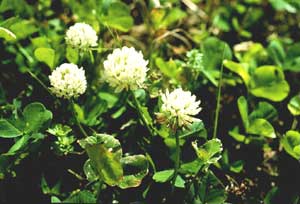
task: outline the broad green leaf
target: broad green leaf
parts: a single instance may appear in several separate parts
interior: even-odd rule
[[[175,180],[174,186],[180,188],[185,188],[185,180],[179,175],[178,174]]]
[[[97,173],[96,175],[96,171],[91,164],[91,161],[88,159],[85,163],[83,169],[88,181],[92,182],[93,181],[97,180],[98,178]]]
[[[300,133],[296,131],[291,130],[287,132],[286,133],[283,137],[282,136],[281,143],[286,152],[296,159],[299,160],[300,158],[300,150],[299,152],[300,144]]]
[[[244,165],[244,161],[240,160],[239,160],[235,162],[230,165],[230,171],[234,172],[235,173],[240,173],[243,169]]]
[[[183,163],[180,167],[180,170],[179,171],[184,174],[193,174],[193,175],[197,174],[203,165],[203,161],[198,160],[200,159],[194,159],[196,160],[187,163]]]
[[[63,203],[81,204],[88,203],[96,203],[96,199],[93,193],[89,191],[85,190],[81,191],[75,194],[70,196],[70,197],[63,201]]]
[[[16,40],[16,35],[14,33],[7,29],[2,27],[0,27],[0,38],[3,38],[7,41],[12,41]]]
[[[214,70],[219,70],[222,64],[224,59],[226,59],[231,60],[232,56],[232,53],[230,48],[228,44],[223,41],[222,41],[217,38],[213,37],[209,37],[204,40],[202,45],[203,61],[204,66],[203,66],[205,70],[213,69]]]
[[[249,84],[249,89],[252,94],[257,97],[267,98],[267,99],[278,102],[281,101],[287,97],[289,93],[290,89],[289,85],[285,79],[283,71],[279,68],[274,66],[263,66],[256,68],[252,76],[251,77]]]
[[[108,14],[107,16],[103,16],[101,19],[102,22],[109,27],[111,27],[119,30],[124,32],[128,32],[131,28],[133,25],[133,19],[131,15],[130,14],[130,9],[125,3],[121,2],[115,2],[111,4],[108,10]]]
[[[285,51],[281,43],[277,40],[272,40],[267,49],[270,56],[276,64],[276,65],[281,66],[283,64],[286,57]]]
[[[291,4],[286,0],[269,0],[270,4],[272,5],[274,9],[281,11],[287,11],[291,13],[296,13],[297,11],[297,9]]]
[[[23,115],[25,124],[25,129],[23,130],[27,133],[37,132],[42,128],[52,119],[52,115],[51,111],[47,110],[43,104],[36,102],[35,102],[26,106],[23,111]]]
[[[71,63],[77,64],[79,59],[79,54],[78,50],[73,48],[69,46],[67,46],[66,51],[66,56],[67,60]]]
[[[239,63],[228,60],[224,60],[223,62],[225,67],[229,69],[231,71],[239,75],[243,80],[246,85],[248,85],[248,84],[250,80],[250,76],[248,70],[247,64]]]
[[[34,21],[25,20],[21,20],[10,26],[9,28],[16,36],[18,40],[20,39],[24,39],[36,32],[38,31],[38,29],[33,22]]]
[[[294,96],[289,102],[288,105],[288,109],[291,113],[292,115],[296,116],[300,115],[300,95],[296,95],[298,96]]]
[[[172,79],[178,79],[180,72],[182,71],[181,67],[178,67],[176,63],[173,60],[165,61],[161,58],[156,58],[155,61],[156,66],[157,66],[162,73],[166,76]]]
[[[147,158],[143,155],[135,155],[133,156],[127,156],[122,158],[121,161],[123,167],[124,175],[124,176],[118,185],[120,188],[124,189],[134,187],[136,187],[140,185],[142,180],[148,173],[148,166],[149,166]]]
[[[12,124],[6,120],[4,119],[0,119],[0,137],[5,138],[12,138],[17,137],[22,135],[23,133]]]
[[[239,110],[244,126],[245,130],[247,131],[247,130],[249,126],[248,109],[248,104],[246,98],[244,96],[240,96],[238,99],[238,106]]]
[[[207,169],[209,165],[217,162],[221,157],[220,155],[223,150],[221,141],[218,139],[211,139],[199,147],[198,148],[197,142],[193,142],[192,145],[197,155],[199,160],[203,162]]]
[[[25,135],[23,136],[19,139],[17,140],[13,146],[11,146],[9,150],[5,155],[13,155],[19,151],[23,148],[26,147],[29,141],[30,137],[29,135]]]
[[[40,47],[42,48],[37,48],[34,52],[34,54],[38,61],[43,62],[46,64],[52,69],[54,68],[55,52],[53,49],[49,48]]]
[[[51,196],[51,203],[61,203],[62,202],[59,198],[55,196]]]
[[[50,128],[46,131],[49,133],[58,137],[62,137],[66,136],[72,131],[71,127],[67,126],[69,125],[56,124],[53,128]]]
[[[162,22],[160,22],[160,28],[166,28],[173,24],[174,23],[175,23],[181,19],[185,17],[186,17],[186,12],[185,12],[180,9],[176,7],[171,9],[170,9],[168,13],[165,16]]]
[[[288,70],[296,72],[299,72],[300,70],[300,43],[295,43],[288,47],[288,48],[286,52],[286,56],[283,67],[285,69],[283,70]]]
[[[91,164],[98,174],[100,179],[111,186],[119,185],[118,184],[121,180],[123,176],[123,171],[121,162],[122,152],[121,146],[119,141],[110,135],[104,134],[97,134],[97,135],[89,137],[79,141],[80,145],[86,150],[90,160]]]
[[[201,122],[195,122],[186,129],[183,130],[179,132],[179,135],[180,139],[187,139],[193,137],[198,137],[206,139],[207,137],[207,132],[205,127],[203,121],[199,121]]]
[[[248,129],[247,133],[250,134],[259,135],[257,136],[262,136],[270,138],[276,138],[276,136],[275,131],[273,127],[267,120],[260,118],[252,121],[251,122]]]
[[[253,121],[254,119],[261,118],[265,119],[269,121],[272,121],[276,119],[278,115],[278,113],[275,107],[270,104],[266,102],[259,102],[258,106],[255,109],[249,116],[249,120]]]
[[[278,193],[279,189],[278,187],[273,187],[266,195],[264,199],[264,203],[267,204],[273,204],[274,202],[274,198],[277,193]]]
[[[165,170],[156,172],[153,176],[153,180],[159,183],[164,183],[170,180],[174,174],[174,170],[172,169],[170,170]]]

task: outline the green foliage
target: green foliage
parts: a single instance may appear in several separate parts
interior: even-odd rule
[[[300,135],[299,131],[300,99],[299,93],[300,53],[299,31],[300,3],[296,0],[232,0],[228,1],[178,0],[125,1],[115,0],[63,0],[59,1],[43,0],[1,0],[0,5],[0,43],[1,47],[0,100],[0,203],[15,203],[19,197],[26,203],[43,203],[44,199],[51,199],[51,203],[171,203],[194,204],[253,203],[273,204],[282,200],[287,203],[299,204],[298,175],[297,169],[300,158]],[[114,50],[124,46],[133,47],[141,53],[147,62],[146,81],[136,90],[125,90],[117,94],[106,81],[103,63]],[[87,88],[84,94],[72,101],[58,98],[51,92],[49,76],[56,67],[67,61],[83,68],[87,83]],[[201,103],[202,111],[197,115],[182,114],[189,111],[189,107],[181,107],[182,97],[172,107],[176,113],[193,124],[180,128],[173,124],[161,124],[158,116],[163,102],[159,96],[167,90],[171,91],[177,88],[192,92]],[[69,27],[80,22],[88,23],[96,32],[98,44],[83,51],[66,44],[65,36]],[[220,109],[216,110],[218,90],[220,90]],[[89,35],[84,32],[84,36],[75,36],[79,42]],[[213,118],[220,113],[218,120],[214,125]],[[118,58],[112,67],[124,59]],[[201,119],[194,123],[190,117]],[[122,82],[130,80],[125,77]]]
[[[286,152],[296,159],[299,160],[300,158],[300,133],[296,131],[291,130],[287,132],[286,133],[281,140],[281,143]]]
[[[148,173],[148,161],[145,156],[141,155],[137,155],[129,156],[122,157],[122,150],[119,141],[110,135],[102,134],[97,134],[97,135],[89,137],[79,141],[80,145],[87,151],[89,158],[84,165],[84,171],[89,181],[93,181],[99,179],[109,185],[112,186],[118,185],[119,187],[124,189],[139,186],[142,180]]]

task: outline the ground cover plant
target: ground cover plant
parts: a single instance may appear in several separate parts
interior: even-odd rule
[[[103,0],[0,0],[0,7],[0,68],[0,203],[71,203],[136,204],[296,204],[300,203],[300,124],[300,2],[296,0],[138,0],[131,1]]]

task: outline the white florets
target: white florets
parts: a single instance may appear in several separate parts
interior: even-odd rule
[[[64,63],[55,69],[49,77],[51,86],[50,89],[57,97],[61,97],[67,99],[69,99],[73,97],[75,98],[79,96],[85,92],[87,87],[86,77],[85,76],[85,72],[82,68],[78,68],[78,66],[74,64]]]
[[[74,48],[79,48],[77,49],[85,50],[91,47],[97,46],[97,42],[98,38],[95,30],[89,25],[85,23],[76,23],[76,24],[72,26],[67,30],[65,39],[67,44]]]
[[[148,61],[144,60],[142,53],[137,51],[133,48],[124,47],[120,49],[115,49],[112,53],[108,55],[107,60],[104,61],[104,65],[103,78],[106,82],[108,82],[110,86],[115,88],[116,92],[122,91],[123,89],[128,90],[135,90],[139,88],[142,88],[146,79],[148,69],[147,67]]]
[[[199,121],[201,120],[192,116],[194,116],[198,114],[201,110],[202,109],[198,106],[200,105],[200,101],[196,101],[196,96],[192,95],[190,91],[184,91],[180,88],[178,88],[171,92],[170,94],[168,90],[167,89],[166,93],[161,95],[162,103],[161,109],[160,113],[156,113],[158,122],[162,123],[166,123],[173,128],[189,126],[189,125],[194,122]]]

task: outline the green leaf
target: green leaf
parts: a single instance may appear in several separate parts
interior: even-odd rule
[[[300,158],[300,150],[299,152],[300,144],[300,133],[296,131],[291,130],[287,132],[286,133],[283,137],[282,136],[281,143],[286,152],[296,159],[299,160]]]
[[[19,21],[10,26],[9,28],[16,36],[18,40],[24,39],[31,35],[37,31],[38,31],[38,29],[34,24],[32,21],[26,20],[23,20]]]
[[[187,139],[193,137],[202,138],[206,139],[207,137],[207,132],[205,127],[203,121],[199,121],[201,122],[195,122],[186,129],[183,130],[179,132],[179,138],[182,139]]]
[[[270,104],[266,102],[259,102],[258,106],[255,109],[249,116],[249,120],[253,121],[254,119],[261,118],[265,119],[269,121],[272,121],[276,119],[278,115],[278,113],[275,107]]]
[[[182,68],[177,66],[177,65],[172,59],[168,61],[167,62],[163,60],[164,59],[159,57],[155,59],[155,63],[156,65],[163,74],[168,77],[172,79],[176,79],[177,80],[182,70],[180,69]]]
[[[142,180],[148,173],[148,166],[149,166],[147,158],[143,155],[136,155],[132,156],[127,156],[122,158],[121,161],[123,168],[124,172],[124,176],[122,180],[119,182],[118,186],[123,189],[134,187],[136,187],[140,185]]]
[[[296,116],[300,115],[300,95],[296,95],[298,96],[294,96],[289,102],[288,105],[288,109],[291,113],[292,115]]]
[[[267,204],[273,204],[274,202],[274,198],[277,193],[278,193],[279,189],[278,187],[273,187],[267,194],[264,199],[264,203]]]
[[[285,0],[269,0],[269,1],[273,7],[275,9],[279,11],[287,11],[291,13],[296,13],[297,11],[297,9],[291,4],[287,1]]]
[[[288,70],[296,72],[299,72],[300,70],[300,42],[292,44],[290,47],[289,46],[286,52],[286,56],[283,67],[285,69],[283,70]]]
[[[273,127],[267,120],[260,118],[252,121],[251,122],[247,132],[248,134],[252,134],[260,136],[262,136],[270,138],[276,138],[276,136],[275,131]]]
[[[239,110],[244,126],[245,130],[247,131],[247,130],[249,126],[248,110],[248,106],[246,98],[244,96],[240,96],[238,99],[238,106]]]
[[[121,2],[115,2],[111,4],[108,10],[108,16],[103,16],[101,19],[103,23],[109,27],[111,27],[119,30],[125,32],[129,31],[133,25],[133,19],[131,15],[130,14],[130,9],[125,3]]]
[[[232,57],[232,53],[230,48],[228,44],[223,41],[222,41],[217,38],[213,37],[209,37],[204,40],[202,45],[203,59],[204,69],[208,70],[211,69],[215,70],[219,70],[224,59],[226,59],[230,60]]]
[[[43,48],[37,48],[34,52],[34,54],[38,61],[43,62],[46,64],[52,69],[54,68],[55,52],[54,50],[50,48],[46,48],[42,47]]]
[[[185,180],[179,175],[178,174],[175,180],[174,186],[180,188],[185,188]]]
[[[75,64],[77,64],[79,59],[79,55],[78,50],[73,48],[69,46],[67,46],[66,51],[66,57],[69,62]]]
[[[79,204],[90,203],[96,203],[96,199],[94,195],[90,191],[84,190],[82,191],[81,191],[75,194],[70,196],[70,197],[63,201],[63,203],[71,203],[76,204],[74,203]]]
[[[7,41],[12,41],[16,40],[16,35],[14,33],[7,29],[2,27],[0,27],[0,38],[3,38]]]
[[[6,120],[4,119],[0,119],[0,137],[5,138],[12,138],[17,137],[22,135],[23,133],[12,124]]]
[[[191,174],[196,175],[199,171],[203,165],[203,161],[198,160],[200,159],[194,159],[196,160],[187,163],[183,163],[180,167],[180,173],[187,174]]]
[[[279,68],[274,66],[263,66],[256,68],[252,76],[251,77],[249,84],[249,89],[252,94],[257,97],[267,98],[268,99],[276,102],[281,101],[287,97],[289,93],[290,89],[289,85],[285,79],[283,71]]]
[[[43,104],[36,102],[35,102],[26,106],[23,111],[23,115],[25,124],[25,129],[23,130],[27,133],[37,132],[42,128],[48,123],[49,123],[52,118],[52,114],[51,111],[47,110]]]
[[[220,155],[223,150],[221,141],[218,139],[211,139],[199,147],[198,148],[197,142],[193,142],[192,145],[197,155],[199,160],[203,162],[206,167],[207,169],[209,165],[217,162],[221,157],[221,155]]]
[[[241,160],[239,160],[235,162],[230,165],[230,171],[234,172],[235,173],[239,173],[243,170],[244,164],[245,163]]]
[[[248,71],[248,67],[247,64],[239,63],[228,60],[224,60],[223,62],[225,67],[229,69],[231,71],[239,75],[243,80],[246,85],[248,85],[248,84],[250,80],[250,76]]]
[[[96,173],[96,171],[91,164],[90,160],[88,159],[85,163],[83,169],[88,181],[92,182],[93,181],[97,180],[98,178],[98,177]]]
[[[79,144],[86,150],[90,160],[91,164],[96,171],[100,179],[111,186],[119,185],[118,184],[121,180],[123,176],[123,171],[121,162],[122,152],[121,146],[119,141],[110,135],[104,134],[97,134],[97,135],[89,137],[79,141]]]
[[[160,27],[162,28],[166,28],[175,23],[181,19],[185,17],[186,17],[186,13],[180,9],[176,7],[171,9],[170,9],[168,13],[165,16],[162,22],[160,22]]]
[[[23,136],[19,139],[17,140],[13,146],[11,146],[9,150],[5,155],[14,155],[14,154],[22,149],[27,146],[28,142],[30,138],[30,136],[29,135],[25,135]]]
[[[267,49],[270,56],[276,64],[276,65],[281,66],[283,64],[286,57],[285,51],[281,43],[277,40],[272,40]]]
[[[165,170],[156,172],[153,176],[153,180],[156,182],[160,183],[164,183],[170,180],[174,174],[174,170],[172,169],[170,170]]]

